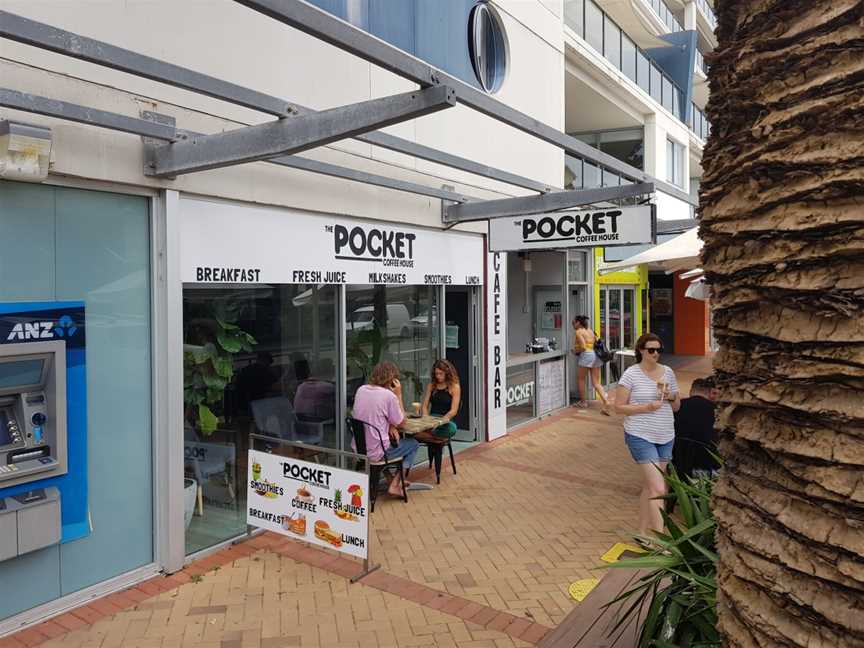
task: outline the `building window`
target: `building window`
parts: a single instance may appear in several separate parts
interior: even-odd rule
[[[393,361],[400,369],[405,410],[414,402],[421,401],[434,361],[441,356],[439,328],[438,288],[428,286],[350,285],[346,290],[346,346],[347,402],[349,407],[353,406],[354,395],[359,387],[368,382],[373,367],[383,360]]]
[[[485,1],[476,5],[469,16],[469,50],[474,71],[481,86],[486,92],[493,93],[499,90],[505,78],[507,62],[507,52],[505,36],[503,25],[494,11]]]
[[[340,320],[337,315],[338,287],[331,285],[224,285],[186,284],[183,291],[184,341],[184,457],[186,486],[191,489],[198,515],[187,517],[186,552],[193,553],[246,532],[247,490],[243,484],[248,473],[246,457],[254,442],[250,433],[337,449],[346,447],[340,442],[337,412],[337,386],[340,357],[338,347]]]
[[[643,143],[644,135],[642,127],[634,129],[623,129],[586,133],[570,133],[575,137],[597,149],[614,157],[619,160],[642,170],[644,161],[644,147]]]
[[[684,146],[672,140],[667,138],[666,149],[666,166],[667,170],[666,177],[667,181],[679,187],[684,187]]]

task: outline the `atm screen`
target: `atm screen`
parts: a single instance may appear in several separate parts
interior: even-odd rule
[[[5,389],[19,386],[39,385],[41,379],[44,363],[44,359],[28,359],[16,361],[0,363],[0,389]]]
[[[12,440],[9,428],[9,418],[7,414],[7,410],[4,408],[0,408],[0,447],[6,446],[12,444]]]

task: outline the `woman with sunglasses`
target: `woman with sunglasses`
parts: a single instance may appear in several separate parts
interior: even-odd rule
[[[642,483],[639,530],[641,536],[648,536],[652,530],[662,532],[663,526],[661,510],[666,489],[663,475],[672,456],[674,439],[674,412],[680,408],[680,396],[676,377],[671,368],[660,364],[659,359],[663,349],[661,340],[657,335],[649,333],[639,338],[636,345],[636,364],[626,370],[618,383],[615,398],[615,410],[624,416],[625,442],[640,471]]]

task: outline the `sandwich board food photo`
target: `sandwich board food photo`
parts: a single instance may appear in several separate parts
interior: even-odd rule
[[[254,450],[250,450],[248,463],[247,524],[363,559],[368,559],[368,508],[369,478],[367,474]]]

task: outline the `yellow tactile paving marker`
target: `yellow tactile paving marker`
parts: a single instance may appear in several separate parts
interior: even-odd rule
[[[582,602],[594,588],[599,583],[599,579],[595,578],[590,578],[577,581],[571,583],[568,589],[570,595],[576,602]]]
[[[611,563],[617,562],[625,552],[630,552],[640,554],[648,553],[645,550],[637,545],[626,543],[615,543],[601,558],[604,562]],[[568,590],[571,597],[578,602],[582,602],[594,588],[599,583],[599,579],[594,578],[590,578],[576,581],[570,584]]]
[[[615,543],[601,558],[601,560],[608,563],[613,563],[618,561],[623,553],[630,552],[642,554],[646,553],[646,551],[637,545],[626,543]]]

